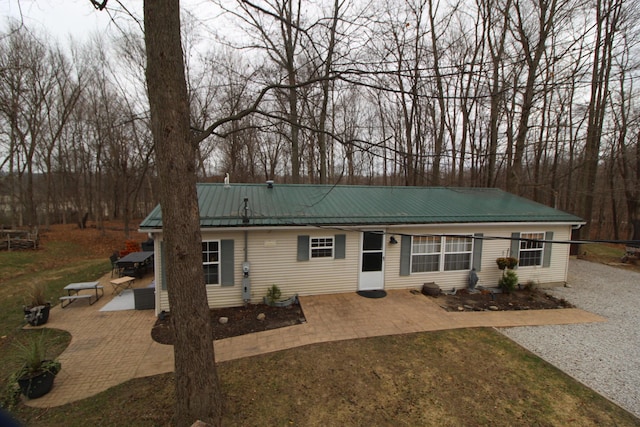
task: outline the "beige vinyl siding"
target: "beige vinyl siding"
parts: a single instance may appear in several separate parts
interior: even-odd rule
[[[270,287],[275,284],[281,288],[282,297],[352,292],[358,291],[361,236],[359,231],[342,231],[309,227],[298,229],[248,230],[248,259],[250,263],[251,303],[260,303]],[[388,227],[385,236],[384,289],[418,289],[426,282],[435,282],[444,290],[459,289],[467,286],[468,270],[460,271],[413,273],[407,276],[400,276],[401,244],[389,244],[391,234],[400,242],[402,234],[452,234],[471,235],[482,232],[485,237],[501,237],[506,239],[484,239],[481,268],[478,273],[480,286],[496,287],[501,274],[495,262],[496,258],[508,255],[511,245],[510,237],[512,232],[542,232],[553,231],[553,240],[569,240],[572,227],[560,225],[502,225],[477,225],[406,227],[402,228]],[[207,285],[208,302],[211,307],[242,306],[242,263],[244,259],[244,231],[203,231],[202,240],[234,240],[234,286]],[[516,270],[520,283],[525,284],[530,280],[540,284],[562,284],[566,282],[569,254],[569,244],[553,244],[550,267],[521,267]],[[297,261],[298,236],[305,235],[311,238],[332,237],[339,234],[346,234],[345,259],[323,258],[311,258],[306,261]],[[169,309],[166,290],[162,290],[161,257],[156,255],[156,266],[157,312]],[[156,238],[156,253],[160,252],[160,238]]]
[[[442,289],[461,288],[463,283],[466,288],[466,286],[469,270],[461,271],[445,271],[433,272],[411,273],[407,276],[400,276],[400,268],[401,244],[392,245],[388,243],[388,239],[386,239],[385,268],[385,289],[389,290],[394,289],[420,289],[425,282],[434,282]],[[449,234],[472,235],[477,232],[483,232],[475,228],[462,228],[448,227],[446,228],[435,226],[422,228],[415,227],[403,229],[395,229],[386,231],[391,234],[396,233],[400,235],[441,234]],[[399,237],[396,238],[400,241]]]
[[[510,239],[512,232],[554,232],[553,240],[570,240],[571,226],[551,226],[540,224],[521,226],[483,226],[479,225],[472,228],[467,226],[457,227],[433,227],[396,229],[392,231],[399,234],[468,234],[483,233],[484,237],[500,237],[505,239],[484,239],[481,264],[481,269],[478,273],[479,285],[495,288],[502,273],[498,268],[495,261],[499,257],[509,256],[511,244]],[[420,288],[425,282],[435,282],[445,291],[467,287],[468,271],[464,271],[412,273],[408,276],[399,276],[400,250],[400,245],[391,245],[387,243],[385,265],[385,289]],[[551,264],[548,268],[538,267],[521,267],[516,270],[521,284],[525,284],[530,280],[542,285],[551,285],[564,284],[566,280],[570,245],[564,244],[552,244]]]
[[[357,291],[359,233],[347,232],[309,228],[302,230],[292,230],[254,231],[249,233],[249,259],[251,263],[251,302],[261,302],[266,293],[268,288],[275,284],[281,289],[283,298],[296,294],[303,296],[308,295],[348,292]],[[305,261],[297,261],[298,235],[308,235],[310,239],[322,237],[333,237],[337,234],[346,234],[345,259],[323,258],[311,258]]]
[[[243,304],[242,295],[242,275],[243,245],[244,238],[242,233],[222,233],[212,234],[202,233],[202,240],[222,240],[231,239],[235,240],[234,247],[234,271],[235,281],[233,286],[207,285],[206,289],[209,306],[213,308],[218,307],[223,307],[238,306]],[[162,289],[162,281],[163,279],[160,267],[160,257],[156,257],[156,304],[156,312],[165,311],[170,311],[167,289]],[[156,253],[160,253],[160,239],[156,239]]]
[[[518,267],[516,271],[520,280],[520,284],[526,284],[529,280],[541,285],[564,285],[567,280],[567,275],[570,245],[566,244],[552,244],[551,262],[550,266],[546,268],[541,266],[523,267]],[[553,240],[565,241],[570,240],[571,232],[570,227],[544,228],[539,226],[537,227],[530,227],[524,230],[520,230],[520,232],[542,232],[551,231],[554,233]]]
[[[529,281],[533,281],[541,285],[554,285],[566,283],[569,254],[570,248],[568,244],[553,244],[551,248],[551,263],[549,267],[536,266],[528,267],[519,267],[515,270],[521,284],[525,284]],[[497,267],[495,262],[496,258],[510,255],[511,240],[485,240],[483,248],[482,271],[478,273],[480,285],[485,283],[489,286],[496,286],[502,273]],[[533,226],[519,227],[507,230],[490,230],[484,234],[506,237],[511,237],[511,232],[553,232],[553,240],[565,241],[570,239],[571,227],[567,226],[547,226],[542,224]]]
[[[283,298],[297,294],[302,296],[309,295],[348,292],[355,292],[357,288],[359,257],[360,234],[356,232],[347,232],[309,228],[300,230],[248,230],[248,258],[250,266],[251,303],[260,303],[270,287],[275,284],[281,289]],[[241,306],[244,302],[242,298],[242,264],[244,260],[244,232],[203,232],[202,240],[234,240],[234,267],[235,285],[229,286],[211,285],[207,286],[207,294],[210,307]],[[299,235],[307,235],[311,238],[320,237],[333,237],[338,234],[346,234],[345,259],[323,258],[311,258],[307,261],[297,261],[297,244]],[[161,275],[158,267],[156,277],[160,289],[158,310],[169,311],[167,292],[161,289]]]

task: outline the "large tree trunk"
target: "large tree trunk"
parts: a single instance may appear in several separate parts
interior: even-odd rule
[[[539,0],[538,4],[540,16],[536,44],[530,43],[531,36],[527,32],[525,15],[528,11],[520,9],[520,5],[516,3],[517,26],[516,31],[520,38],[521,46],[524,52],[524,57],[527,68],[527,79],[521,107],[521,111],[515,143],[515,149],[513,161],[510,165],[509,176],[507,183],[507,191],[520,195],[525,194],[522,187],[524,183],[523,170],[523,160],[526,149],[527,138],[529,134],[529,119],[533,109],[537,94],[536,83],[539,73],[539,66],[546,49],[546,41],[553,28],[557,5],[557,0]]]
[[[322,102],[319,120],[318,147],[320,157],[319,162],[320,184],[328,184],[327,163],[326,125],[328,112],[329,88],[330,83],[329,78],[333,65],[333,58],[336,42],[336,30],[340,12],[340,4],[339,0],[334,0],[332,23],[331,23],[329,43],[327,50],[327,55],[324,67],[323,76],[326,79],[322,81]]]
[[[584,154],[584,173],[582,181],[582,187],[581,214],[587,223],[581,230],[583,238],[590,238],[592,222],[601,139],[605,119],[606,101],[609,94],[609,79],[613,61],[614,40],[617,32],[622,5],[622,0],[597,0],[597,21],[592,70],[591,87],[591,95],[588,107],[588,123]]]
[[[439,116],[436,122],[434,119],[433,127],[436,134],[434,140],[434,149],[431,176],[431,185],[436,186],[440,186],[440,171],[442,154],[444,142],[446,115],[445,99],[443,85],[443,79],[440,70],[439,64],[440,52],[437,42],[437,38],[435,22],[435,14],[438,12],[434,9],[433,0],[428,0],[429,16],[429,20],[431,36],[431,44],[433,59],[433,68],[435,76],[437,92],[437,97],[439,109]]]
[[[501,13],[502,23],[502,27],[498,27],[498,24],[493,22],[493,10],[500,12],[499,6],[490,1],[481,1],[486,22],[482,24],[487,26],[486,30],[487,34],[486,38],[489,48],[489,52],[491,59],[491,68],[492,74],[490,86],[491,90],[489,137],[489,150],[487,170],[485,184],[488,188],[496,185],[496,170],[498,143],[500,107],[502,102],[502,81],[501,70],[503,66],[503,59],[505,51],[505,41],[509,27],[510,17],[509,12],[511,8],[511,0],[507,0]],[[500,31],[496,36],[492,36],[494,25]]]
[[[201,240],[196,189],[196,149],[190,140],[189,121],[189,111],[181,45],[179,0],[145,0],[144,8],[145,37],[147,56],[147,67],[146,74],[151,115],[152,131],[156,146],[156,155],[160,186],[160,201],[162,208],[167,288],[176,337],[174,347],[175,361],[176,407],[174,425],[189,426],[198,419],[216,425],[221,425],[222,404],[214,357],[210,320],[201,262]]]

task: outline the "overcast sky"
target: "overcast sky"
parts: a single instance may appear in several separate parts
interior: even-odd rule
[[[37,32],[44,30],[64,45],[68,42],[70,36],[80,42],[86,41],[94,34],[102,35],[106,33],[112,36],[119,36],[122,28],[138,27],[142,31],[143,0],[109,0],[107,10],[101,11],[96,10],[89,0],[0,0],[0,33],[6,32],[9,19],[22,21],[29,30]],[[233,34],[236,30],[232,24],[224,18],[219,9],[209,0],[181,0],[181,9],[190,11],[197,16],[197,20],[210,31],[209,36],[213,33],[226,35]],[[123,10],[122,4],[128,9]]]
[[[0,7],[2,18],[2,31],[6,30],[8,17],[17,20],[22,20],[29,29],[37,30],[46,29],[48,33],[63,43],[71,33],[74,38],[83,39],[94,32],[103,32],[113,26],[108,13],[96,11],[88,0],[0,0]],[[142,8],[142,0],[132,0],[127,2],[134,12],[139,15]]]

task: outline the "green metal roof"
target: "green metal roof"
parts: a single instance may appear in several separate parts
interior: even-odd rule
[[[328,225],[377,225],[509,222],[564,222],[570,224],[583,223],[581,218],[494,188],[466,188],[301,185],[275,183],[271,189],[265,184],[198,184],[198,194],[202,228],[252,226]],[[162,228],[161,206],[157,206],[140,225],[141,230]],[[248,224],[243,224],[244,198],[248,199]]]

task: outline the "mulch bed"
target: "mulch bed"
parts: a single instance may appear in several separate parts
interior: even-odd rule
[[[536,289],[532,290],[526,289],[514,291],[508,294],[504,293],[492,294],[486,290],[471,294],[465,289],[457,291],[455,295],[450,295],[442,294],[436,297],[429,298],[435,298],[437,303],[443,308],[448,311],[483,311],[490,310],[494,311],[511,310],[529,310],[550,309],[573,308],[574,306],[565,300],[556,298],[542,291]]]
[[[212,338],[216,340],[304,323],[306,319],[300,306],[296,304],[286,307],[273,307],[263,304],[250,304],[245,307],[235,307],[216,309],[210,311],[213,334]],[[516,310],[555,309],[574,307],[564,299],[558,299],[539,290],[517,290],[509,294],[501,293],[492,295],[488,290],[472,294],[465,289],[461,289],[454,295],[441,294],[435,297],[427,296],[434,299],[444,310],[457,312],[461,311]],[[153,339],[158,343],[172,345],[174,341],[173,328],[170,314],[166,314],[164,319],[157,319],[151,333]],[[227,323],[220,323],[221,316],[228,318]],[[261,313],[265,315],[263,321],[257,318]]]
[[[217,340],[257,332],[269,330],[304,323],[306,320],[300,306],[296,304],[286,307],[272,307],[265,304],[250,304],[245,307],[235,307],[215,309],[210,310],[213,333],[212,339]],[[163,320],[157,319],[151,333],[153,339],[158,343],[172,345],[174,341],[173,326],[170,314],[166,314]],[[223,324],[218,320],[222,317],[228,318],[227,323]],[[263,320],[257,319],[261,313],[265,315]]]

